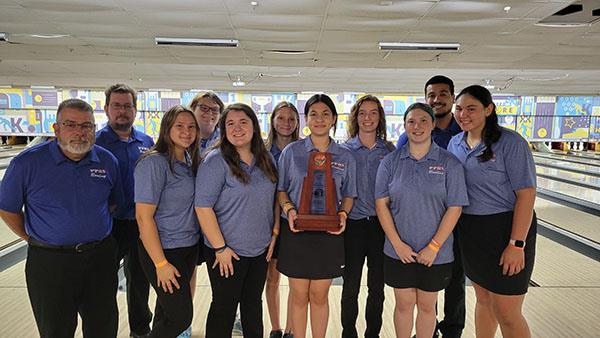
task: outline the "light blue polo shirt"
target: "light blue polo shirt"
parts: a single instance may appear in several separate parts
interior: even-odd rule
[[[281,154],[281,150],[274,144],[272,144],[269,150],[275,161],[277,163]]]
[[[469,197],[470,205],[462,210],[465,214],[478,215],[486,215],[512,211],[516,201],[515,190],[532,187],[536,188],[536,173],[534,160],[527,143],[523,137],[514,131],[501,127],[501,135],[499,141],[492,145],[493,158],[486,162],[480,162],[477,156],[483,153],[485,146],[483,142],[477,145],[474,149],[470,149],[466,141],[464,131],[451,138],[448,149],[463,163]]]
[[[46,142],[23,151],[11,161],[0,186],[0,209],[14,213],[20,212],[24,206],[26,232],[36,240],[53,245],[74,245],[103,239],[111,233],[112,221],[109,206],[123,203],[123,196],[117,159],[108,151],[98,146],[94,145],[89,153],[81,160],[77,162],[68,159],[61,151],[56,140]]]
[[[379,167],[376,182],[375,199],[390,197],[389,207],[394,220],[396,229],[402,241],[411,247],[413,251],[418,252],[427,246],[437,231],[440,223],[448,207],[455,206],[465,206],[469,204],[466,188],[463,168],[459,161],[450,153],[432,142],[429,152],[422,159],[417,160],[410,155],[408,144],[386,156]],[[438,252],[433,264],[445,264],[453,261],[453,237],[452,232]],[[391,258],[400,260],[387,236],[384,247],[384,253]]]
[[[307,174],[309,156],[311,152],[318,151],[314,146],[309,136],[305,139],[293,142],[286,146],[282,152],[278,162],[279,179],[277,187],[277,191],[283,191],[287,192],[290,199],[298,208],[299,206],[303,181]],[[329,147],[327,151],[332,154],[332,173],[335,184],[338,209],[342,199],[347,197],[352,198],[357,197],[356,176],[356,161],[349,150],[339,145],[331,138]],[[288,217],[282,213],[283,217]]]
[[[200,142],[199,151],[201,156],[205,156],[207,152],[220,138],[220,130],[218,124],[215,128],[215,129],[211,135],[206,139],[201,139]]]
[[[234,176],[222,155],[220,149],[210,151],[200,166],[196,180],[195,207],[212,208],[215,212],[220,229],[227,246],[234,250],[238,255],[246,257],[255,257],[264,253],[269,245],[274,221],[274,203],[276,183],[272,182],[254,162],[249,166],[244,162],[240,160],[240,166],[249,176],[251,180],[245,185]],[[205,244],[212,248],[210,242],[205,237]]]
[[[382,159],[394,149],[393,145],[387,144],[382,140],[378,138],[373,148],[370,149],[362,144],[358,136],[357,136],[345,142],[344,146],[351,151],[356,161],[356,173],[357,197],[348,218],[356,220],[368,217],[376,216],[375,203],[375,181],[378,168]]]
[[[125,203],[119,206],[113,215],[115,219],[126,220],[135,220],[134,183],[134,169],[138,160],[142,154],[150,149],[154,144],[153,138],[133,128],[129,140],[123,142],[113,129],[108,124],[96,133],[96,144],[110,151],[118,160],[125,199]]]
[[[194,208],[194,185],[195,179],[189,164],[177,160],[173,165],[173,173],[169,167],[168,158],[162,154],[154,154],[145,158],[138,163],[134,171],[135,187],[135,202],[156,205],[156,209],[154,217],[162,247],[166,249],[189,247],[198,243],[200,230]]]

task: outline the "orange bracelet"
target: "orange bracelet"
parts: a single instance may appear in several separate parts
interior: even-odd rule
[[[440,248],[436,246],[432,243],[429,243],[428,246],[430,249],[437,253],[438,251],[439,253]]]
[[[160,262],[155,264],[156,269],[159,269],[167,265],[168,263],[167,259],[164,259],[164,260]]]

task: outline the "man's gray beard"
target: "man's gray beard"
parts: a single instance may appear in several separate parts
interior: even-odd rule
[[[88,153],[91,150],[93,143],[90,143],[78,145],[73,145],[69,143],[65,143],[65,142],[61,140],[62,141],[59,141],[60,148],[70,153],[79,155]]]
[[[128,131],[132,128],[133,124],[133,122],[129,123],[123,124],[118,123],[114,123],[110,124],[111,128],[115,130],[122,131]]]

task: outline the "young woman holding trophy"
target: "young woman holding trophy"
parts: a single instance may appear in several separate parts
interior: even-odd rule
[[[347,217],[356,196],[356,165],[352,154],[346,149],[336,144],[330,136],[331,129],[335,130],[337,111],[331,98],[323,94],[316,94],[307,101],[304,111],[306,123],[311,133],[309,137],[291,144],[284,149],[278,161],[279,179],[277,188],[279,202],[284,215],[281,226],[281,244],[277,266],[278,270],[289,278],[292,301],[292,324],[295,338],[305,338],[308,308],[310,304],[311,331],[313,337],[317,338],[326,336],[329,310],[328,294],[332,279],[342,275],[344,267],[344,239],[341,235],[345,229]]]

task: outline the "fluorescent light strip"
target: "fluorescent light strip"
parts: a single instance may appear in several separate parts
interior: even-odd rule
[[[460,47],[460,43],[411,43],[389,42],[379,42],[379,46],[380,50],[392,50],[390,51],[399,50],[404,50],[408,51],[415,50],[425,50],[448,51],[458,51]]]
[[[197,46],[222,47],[237,47],[240,41],[231,39],[204,39],[182,38],[156,37],[154,42],[158,45],[174,45]]]

